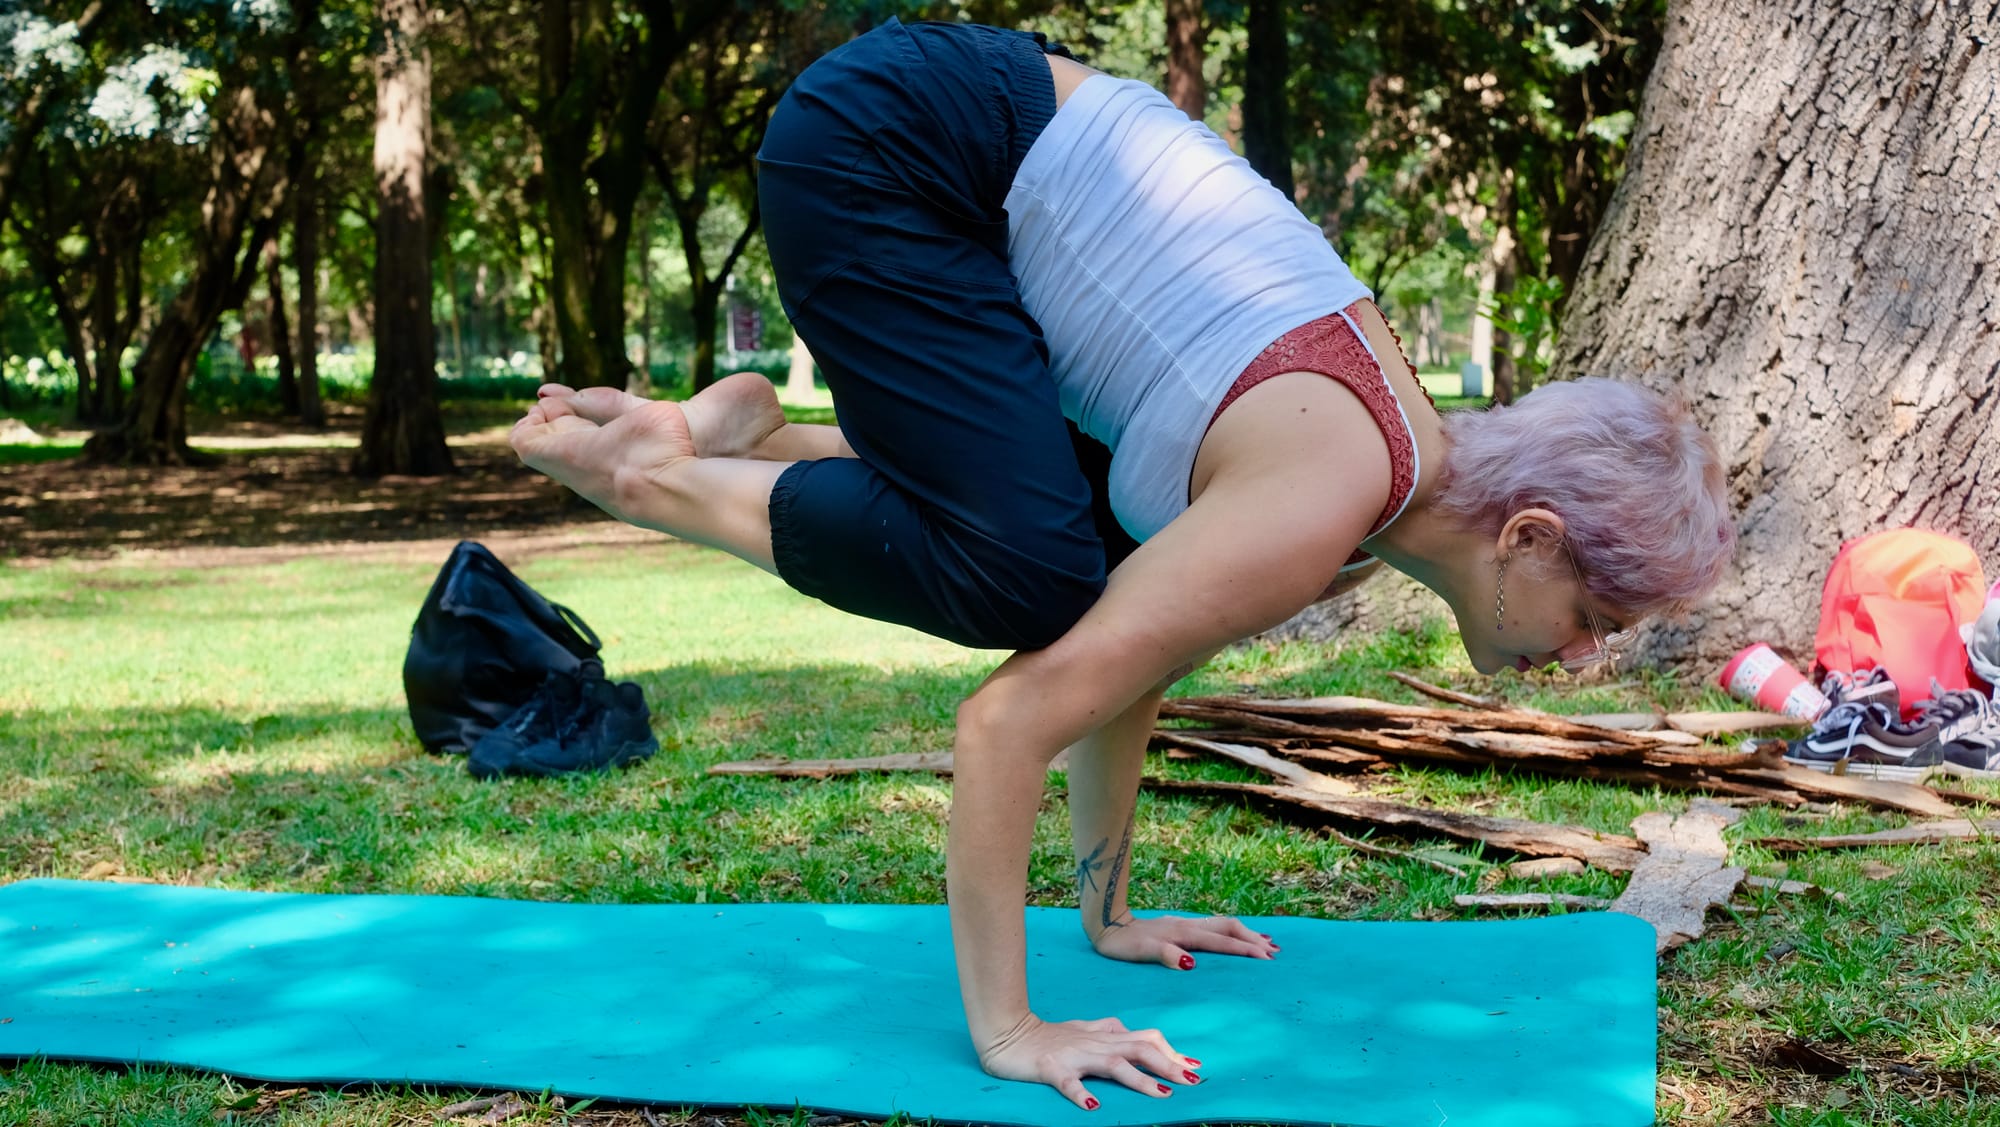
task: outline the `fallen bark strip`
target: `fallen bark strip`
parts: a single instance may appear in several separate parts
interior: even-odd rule
[[[906,771],[948,775],[952,774],[952,752],[922,752],[866,757],[831,759],[764,759],[720,763],[709,766],[706,773],[712,776],[733,776],[758,775],[791,778],[824,778],[834,775],[880,772]]]
[[[1762,741],[1750,752],[1720,752],[1679,745],[1695,741],[1685,733],[1633,733],[1572,723],[1545,715],[1489,710],[1472,712],[1398,705],[1347,696],[1264,702],[1210,697],[1169,701],[1162,715],[1197,720],[1213,725],[1201,738],[1265,748],[1284,758],[1306,759],[1302,744],[1339,747],[1385,759],[1426,761],[1464,767],[1510,766],[1549,774],[1756,799],[1795,807],[1815,798],[1837,799],[1924,817],[1954,817],[1954,802],[1921,785],[1819,773],[1782,763],[1782,741]],[[1353,766],[1373,767],[1375,762],[1352,759]]]
[[[1512,766],[1523,766],[1542,774],[1729,797],[1751,802],[1796,808],[1808,802],[1807,797],[1764,780],[1743,781],[1726,772],[1696,769],[1684,772],[1646,767],[1620,768],[1513,761]],[[1326,769],[1369,770],[1384,768],[1396,760],[1419,760],[1478,768],[1495,765],[1496,761],[1480,755],[1455,752],[1451,749],[1422,747],[1407,754],[1385,745],[1386,755],[1372,754],[1345,747],[1305,744],[1285,739],[1274,740],[1248,735],[1237,735],[1235,741],[1258,745],[1284,758]],[[1174,743],[1162,734],[1157,743]]]
[[[1739,816],[1733,809],[1697,801],[1688,812],[1677,817],[1663,812],[1648,812],[1635,819],[1632,826],[1648,852],[1635,868],[1625,891],[1612,903],[1612,910],[1645,918],[1656,930],[1656,954],[1662,954],[1701,935],[1709,907],[1726,905],[1746,876],[1744,868],[1726,865],[1728,849],[1721,830]]]
[[[765,776],[787,778],[826,778],[830,776],[880,772],[919,772],[947,776],[953,773],[952,752],[897,753],[879,756],[824,759],[796,759],[774,758],[712,764],[705,773],[711,776]],[[1049,764],[1049,770],[1063,770],[1067,768],[1066,749]]]
[[[1238,697],[1193,697],[1164,700],[1160,717],[1227,721],[1246,725],[1250,719],[1286,720],[1324,728],[1360,723],[1373,727],[1406,726],[1423,720],[1483,730],[1526,732],[1582,740],[1645,747],[1658,743],[1644,735],[1581,724],[1559,716],[1520,709],[1490,710],[1469,715],[1463,710],[1397,704],[1362,697],[1330,696],[1313,698],[1261,699]]]
[[[1421,694],[1474,709],[1489,710],[1506,710],[1514,707],[1496,699],[1472,694],[1435,685],[1399,671],[1389,671],[1390,677]]]
[[[1869,833],[1802,838],[1770,837],[1757,839],[1757,844],[1775,852],[1799,852],[1812,850],[1907,844],[1940,844],[1961,840],[2000,837],[2000,820],[1989,820],[1979,823],[1959,819],[1925,823]]]
[[[1807,795],[1845,800],[1924,817],[1951,818],[1958,813],[1957,808],[1926,787],[1909,783],[1825,773],[1792,764],[1781,763],[1776,769],[1740,772],[1738,777],[1766,779]]]
[[[1399,833],[1415,831],[1465,842],[1479,842],[1510,853],[1533,857],[1568,856],[1612,872],[1630,872],[1645,854],[1637,839],[1573,826],[1407,806],[1377,799],[1320,794],[1295,787],[1260,784],[1166,779],[1148,776],[1142,783],[1154,791],[1240,797],[1291,812],[1308,812],[1341,823],[1364,825]]]
[[[1501,893],[1497,894],[1463,894],[1454,896],[1454,904],[1463,907],[1510,909],[1547,907],[1557,905],[1573,908],[1600,910],[1610,906],[1613,902],[1607,898],[1557,893]]]
[[[1804,895],[1814,898],[1830,898],[1843,903],[1847,900],[1844,894],[1836,892],[1830,894],[1818,886],[1807,882],[1754,875],[1744,877],[1743,887],[1768,889],[1780,894],[1789,895]]]
[[[1347,771],[1366,770],[1387,765],[1389,761],[1382,756],[1356,749],[1319,743],[1294,737],[1273,736],[1226,729],[1158,729],[1152,735],[1152,745],[1202,754],[1200,747],[1184,742],[1190,740],[1216,740],[1256,747],[1291,761],[1343,769]]]
[[[1796,718],[1780,713],[1752,711],[1718,711],[1712,712],[1672,713],[1666,715],[1665,724],[1670,729],[1698,736],[1705,736],[1803,728],[1808,726]],[[1587,721],[1587,716],[1576,718]]]
[[[1179,745],[1261,771],[1285,784],[1302,788],[1316,793],[1351,795],[1359,793],[1354,785],[1278,757],[1263,749],[1246,745],[1214,741],[1182,736],[1175,741]]]
[[[1745,732],[1755,732],[1802,727],[1800,720],[1781,713],[1754,711],[1705,711],[1663,714],[1658,712],[1572,715],[1567,718],[1580,723],[1620,730],[1658,733],[1665,730],[1703,736]],[[1424,695],[1477,710],[1518,711],[1547,716],[1537,710],[1516,708],[1498,700],[1437,686],[1401,672],[1391,671],[1389,677]]]
[[[1584,865],[1575,859],[1566,857],[1555,857],[1518,861],[1506,866],[1504,875],[1522,879],[1561,875],[1580,875],[1584,870]]]

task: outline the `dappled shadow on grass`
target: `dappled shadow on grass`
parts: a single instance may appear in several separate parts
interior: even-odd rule
[[[307,449],[225,453],[216,467],[99,467],[74,460],[0,466],[0,554],[20,557],[99,556],[130,549],[299,545],[348,541],[480,536],[494,528],[522,529],[610,519],[547,478],[524,467],[505,445],[458,445],[452,450],[459,472],[447,477],[361,479],[349,472],[351,450]]]
[[[796,847],[770,852],[769,840],[847,836],[822,784],[706,776],[714,762],[765,755],[858,755],[948,747],[952,708],[974,679],[962,672],[920,670],[887,673],[866,664],[744,669],[697,664],[639,672],[663,749],[651,760],[611,774],[482,783],[465,775],[461,759],[422,752],[401,708],[280,709],[268,714],[199,707],[0,712],[0,817],[11,829],[0,842],[0,877],[78,876],[105,862],[118,874],[187,883],[308,891],[436,891],[524,897],[559,889],[565,898],[660,900],[728,887],[753,899],[831,897],[880,886],[900,837],[849,854],[846,880],[819,871]],[[938,811],[905,810],[912,834],[927,835],[942,824]]]

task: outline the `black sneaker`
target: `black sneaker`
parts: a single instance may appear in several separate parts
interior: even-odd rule
[[[476,744],[468,760],[468,770],[478,778],[492,778],[503,774],[548,776],[618,767],[649,756],[658,750],[643,695],[636,683],[609,683],[599,662],[587,661],[573,674],[552,674],[522,712],[534,711],[518,724],[514,717]]]
[[[576,715],[584,701],[586,685],[603,679],[602,663],[587,658],[575,672],[550,671],[532,696],[504,721],[479,739],[467,757],[467,771],[475,777],[489,780],[507,772],[509,765],[519,762],[528,749],[553,739],[561,727],[574,724]]]
[[[564,734],[558,741],[566,761],[572,764],[562,770],[595,770],[622,766],[652,756],[660,747],[650,728],[650,714],[641,688],[634,682],[612,682],[600,679],[585,687],[586,706],[575,729]]]
[[[1819,771],[1918,783],[1937,771],[1942,759],[1938,723],[1921,715],[1907,724],[1897,719],[1893,706],[1850,700],[1828,709],[1816,722],[1812,731],[1788,747],[1784,761]]]

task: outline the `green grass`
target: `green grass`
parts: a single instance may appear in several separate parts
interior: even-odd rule
[[[59,460],[74,457],[81,453],[83,443],[79,442],[52,441],[39,443],[0,444],[0,465],[34,463]]]
[[[574,901],[941,901],[948,783],[925,776],[885,775],[809,782],[705,776],[709,764],[758,756],[849,756],[947,748],[953,709],[995,660],[902,630],[837,614],[714,552],[668,543],[642,548],[581,548],[525,561],[519,573],[599,631],[611,673],[644,686],[663,748],[656,758],[618,775],[481,784],[414,744],[398,680],[410,621],[440,562],[395,554],[191,570],[140,560],[0,566],[0,880],[114,872],[214,887],[322,892],[446,893]],[[1793,857],[1785,874],[1845,895],[1845,901],[1757,894],[1662,966],[1662,1123],[1999,1125],[2000,1013],[2000,845],[1967,844]],[[1409,847],[1466,870],[1463,880],[1411,859],[1373,858],[1244,808],[1186,796],[1143,795],[1135,834],[1134,903],[1199,911],[1386,919],[1461,917],[1450,898],[1475,887],[1497,859],[1425,842]],[[20,1063],[0,1069],[0,1124],[420,1123],[467,1093],[381,1088],[309,1091],[256,1113],[256,1088],[198,1072]],[[1177,692],[1353,693],[1412,700],[1387,670],[1452,681],[1469,673],[1452,633],[1439,629],[1324,646],[1239,648],[1185,681]],[[1684,807],[1684,797],[1577,782],[1404,769],[1374,783],[1399,799],[1624,830],[1640,811]],[[1651,675],[1578,691],[1507,673],[1492,686],[1520,703],[1571,710],[1721,706],[1718,690]],[[1035,834],[1029,896],[1038,905],[1074,903],[1064,802],[1054,786]],[[1843,807],[1825,811],[1750,810],[1735,837],[1868,830],[1899,820]],[[1796,1038],[1875,1066],[1846,1078],[1818,1080],[1773,1065],[1770,1047]],[[1498,887],[1615,896],[1620,879],[1592,873]],[[543,1101],[512,1122],[640,1123]],[[1154,758],[1148,769],[1185,776],[1246,778],[1231,767]],[[1737,859],[1772,872],[1779,859],[1740,843]]]

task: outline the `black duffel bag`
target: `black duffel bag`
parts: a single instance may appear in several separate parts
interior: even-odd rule
[[[434,583],[415,622],[402,674],[415,735],[432,752],[464,753],[523,704],[551,672],[573,673],[584,660],[598,658],[600,640],[572,610],[550,602],[507,569],[484,545],[462,540],[454,549]]]

